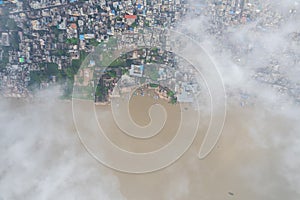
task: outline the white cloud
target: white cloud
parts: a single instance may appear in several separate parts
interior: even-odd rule
[[[0,104],[0,117],[1,129],[0,152],[0,197],[5,200],[22,199],[88,199],[123,199],[122,194],[120,192],[118,178],[113,175],[113,173],[95,161],[84,149],[80,144],[73,126],[71,108],[69,103],[62,102],[57,99],[56,92],[56,88],[40,93],[38,98],[29,103],[21,100],[9,100],[1,99]]]

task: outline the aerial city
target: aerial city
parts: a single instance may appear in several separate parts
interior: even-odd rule
[[[300,198],[300,164],[299,160],[300,146],[300,1],[295,0],[46,0],[0,0],[0,200],[23,199],[82,199],[117,200],[121,199],[138,200],[200,200],[238,199],[277,200],[285,199],[296,200]]]

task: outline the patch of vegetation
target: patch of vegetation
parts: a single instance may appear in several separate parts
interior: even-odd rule
[[[52,55],[59,56],[68,56],[68,52],[65,50],[59,49],[57,50],[52,52]]]
[[[88,54],[82,51],[83,52],[80,52],[80,59],[76,60],[73,60],[71,66],[68,67],[63,70],[59,70],[58,67],[59,66],[55,63],[43,63],[39,64],[39,67],[45,70],[36,71],[32,71],[30,72],[30,76],[29,89],[33,91],[40,83],[44,82],[48,82],[51,78],[52,76],[56,76],[59,83],[63,84],[63,92],[62,99],[69,99],[72,97],[74,80],[74,75],[76,75],[82,63]]]
[[[177,102],[177,98],[175,97],[171,97],[170,102],[172,104],[176,104]]]
[[[175,95],[176,94],[172,91],[170,89],[167,93],[168,97],[171,97]]]
[[[9,18],[8,17],[6,24],[7,29],[10,30],[18,30],[18,27],[16,23],[13,19]]]
[[[147,20],[145,20],[144,25],[145,27],[149,27],[150,25],[149,21]]]
[[[62,99],[70,99],[72,98],[73,88],[73,83],[75,82],[69,79],[67,79],[66,84],[65,84],[63,92]]]
[[[127,74],[128,74],[129,70],[125,68],[121,68],[121,71],[122,75]]]
[[[33,85],[37,84],[39,85],[42,81],[46,80],[46,78],[45,74],[41,71],[31,71],[30,73],[30,77],[29,86],[33,86]]]
[[[170,99],[170,102],[168,103],[175,104],[177,103],[177,97],[175,97],[175,92],[170,90],[169,91],[168,89],[167,94]]]
[[[110,77],[115,78],[117,77],[116,71],[114,70],[111,70],[107,71],[107,73]]]
[[[78,38],[68,38],[66,41],[67,44],[71,44],[74,45],[78,44],[79,40]]]
[[[137,25],[136,21],[132,23],[131,26],[133,28],[137,27]]]
[[[75,69],[72,71],[77,71],[72,75],[75,75],[79,69],[82,63],[85,59],[88,54],[86,52],[82,51],[80,51],[80,58],[76,60],[72,60],[71,68]]]
[[[149,86],[153,88],[157,88],[159,85],[158,84],[150,83]]]
[[[87,53],[83,51],[81,51],[80,54],[80,59],[76,60],[72,60],[72,62],[71,66],[65,69],[64,72],[67,80],[66,85],[64,88],[64,92],[63,97],[67,99],[71,98],[72,96],[74,80],[74,75],[76,75],[82,63],[85,59],[87,55]]]
[[[0,71],[4,70],[5,69],[7,64],[8,64],[9,60],[9,55],[8,51],[9,47],[2,47],[3,51],[2,52],[2,60],[0,60]]]
[[[13,49],[19,49],[20,38],[18,33],[17,31],[13,31],[12,33],[11,31],[10,44]]]
[[[106,100],[106,97],[108,93],[108,88],[105,86],[101,84],[98,84],[96,89],[95,96],[96,101],[103,102],[107,101]]]
[[[99,42],[94,38],[93,38],[89,40],[89,44],[93,46],[97,46],[101,43]]]
[[[64,31],[59,29],[58,28],[57,26],[54,26],[50,27],[50,28],[53,34],[54,32],[56,39],[58,38],[60,34],[64,33]]]
[[[158,71],[155,66],[147,66],[145,69],[145,74],[148,75],[151,80],[156,81],[157,81],[157,80],[159,77]]]
[[[107,46],[110,47],[116,47],[117,45],[117,39],[113,37],[110,37],[107,43]]]
[[[114,67],[112,68],[117,67],[124,67],[128,64],[126,64],[126,60],[121,58],[119,58],[115,60],[108,66],[110,67]]]
[[[49,76],[56,76],[60,73],[58,69],[58,65],[55,63],[46,63],[45,73]]]

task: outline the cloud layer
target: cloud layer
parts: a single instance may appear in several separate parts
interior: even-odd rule
[[[287,81],[297,89],[300,75],[299,65],[300,57],[300,46],[293,34],[299,32],[300,14],[296,0],[280,1],[264,1],[262,7],[266,9],[259,18],[247,24],[229,27],[218,37],[207,32],[211,25],[210,16],[187,16],[177,29],[195,38],[208,51],[222,75],[228,93],[228,115],[222,136],[215,150],[204,160],[197,160],[197,152],[204,135],[199,136],[193,146],[180,160],[170,167],[156,173],[140,175],[125,174],[111,171],[92,159],[79,143],[73,123],[70,103],[57,101],[57,89],[41,92],[33,102],[23,102],[19,100],[0,99],[0,164],[0,199],[116,199],[182,199],[200,199],[215,200],[219,199],[298,200],[300,196],[299,190],[300,186],[300,134],[299,105],[295,105],[295,99],[292,93],[278,91],[278,87],[262,81],[255,76],[261,69],[274,70],[279,76],[261,72],[264,79],[271,79],[277,81],[278,77],[283,76],[279,81]],[[267,22],[260,20],[267,14],[274,16],[280,15],[284,20],[274,27],[260,31],[260,25]],[[291,8],[298,8],[298,13],[290,14]],[[241,107],[240,101],[248,102],[247,106]],[[241,93],[249,95],[246,99]]]
[[[71,108],[69,103],[59,101],[57,97],[57,88],[42,92],[33,102],[24,102],[21,100],[9,100],[1,99],[0,104],[0,119],[1,129],[0,152],[0,198],[5,199],[66,199],[124,199],[120,193],[118,180],[110,171],[103,167],[93,160],[80,144],[73,125]]]

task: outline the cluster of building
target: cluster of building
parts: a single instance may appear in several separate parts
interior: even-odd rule
[[[269,1],[251,0],[234,0],[230,1],[224,0],[210,0],[206,6],[198,4],[196,5],[199,11],[201,9],[201,15],[205,16],[210,20],[208,24],[207,31],[218,40],[215,50],[221,53],[225,49],[231,51],[232,59],[237,66],[242,65],[241,67],[248,65],[252,66],[258,63],[247,63],[248,55],[250,55],[255,47],[263,44],[252,44],[250,40],[255,41],[255,36],[260,36],[266,32],[276,31],[283,27],[289,20],[293,20],[296,16],[300,4],[296,0],[294,6],[290,6],[288,12],[281,12],[278,10],[274,9]],[[300,103],[300,82],[290,81],[285,71],[288,67],[291,71],[295,66],[299,65],[300,59],[294,49],[289,47],[276,50],[268,57],[263,58],[270,61],[255,67],[256,70],[252,74],[253,79],[263,84],[269,85],[277,90],[279,94],[283,94],[288,95],[294,99],[297,103]],[[248,24],[252,26],[248,26],[247,33],[244,41],[238,42],[231,39],[233,29]],[[288,35],[287,41],[289,41],[291,47],[300,44],[299,33],[293,32]],[[242,106],[243,105],[252,99],[245,91],[236,92],[240,97]],[[252,39],[246,37],[252,35]],[[285,58],[286,61],[282,62]],[[279,57],[275,55],[281,55]],[[246,41],[248,38],[249,42]]]
[[[9,0],[0,2],[0,15],[14,21],[15,26],[0,26],[1,45],[0,54],[0,84],[2,94],[19,97],[29,95],[28,86],[35,83],[42,87],[49,85],[65,77],[72,77],[77,73],[78,67],[87,53],[93,52],[98,44],[106,44],[102,48],[109,48],[109,43],[113,37],[117,42],[116,49],[129,49],[139,42],[148,46],[162,45],[162,49],[143,49],[130,52],[123,58],[124,60],[117,70],[117,67],[107,69],[107,74],[98,82],[93,82],[93,77],[98,76],[103,72],[89,69],[81,69],[79,76],[75,78],[75,82],[83,87],[88,86],[101,86],[96,96],[96,101],[109,101],[109,96],[120,78],[126,74],[136,83],[152,82],[170,88],[176,95],[178,101],[185,102],[192,102],[192,92],[199,89],[193,74],[198,74],[185,65],[178,64],[180,59],[168,51],[170,46],[169,40],[161,36],[167,34],[160,32],[166,28],[172,28],[187,14],[205,16],[208,21],[207,32],[220,41],[215,49],[232,49],[233,60],[238,64],[252,47],[234,43],[230,39],[230,29],[259,20],[253,28],[249,29],[254,35],[269,29],[275,29],[285,22],[285,18],[295,15],[297,9],[291,9],[288,16],[283,16],[269,8],[268,1],[254,0],[224,0],[190,1],[189,5],[186,0],[133,0],[113,1],[99,0],[51,0],[31,1]],[[280,92],[291,94],[298,102],[300,97],[299,85],[289,82],[280,71],[281,67],[274,63],[275,58],[270,64],[262,67],[253,75],[254,79],[273,86]],[[151,29],[151,34],[145,34],[145,30],[153,28],[154,26],[161,29]],[[299,34],[294,34],[292,37],[299,42]],[[53,70],[48,70],[50,65]],[[96,63],[90,63],[92,67]]]
[[[173,54],[173,53],[156,48],[149,49],[145,48],[136,50],[126,53],[123,58],[124,59],[123,66],[115,67],[108,67],[103,74],[94,80],[98,81],[96,90],[95,99],[96,102],[110,102],[112,97],[120,96],[121,93],[129,93],[138,86],[142,87],[142,86],[146,85],[154,88],[158,88],[157,97],[166,99],[173,103],[177,102],[184,103],[193,103],[195,99],[195,95],[200,92],[200,86],[197,81],[196,77],[198,73],[195,68],[187,63],[184,63],[183,59]],[[120,94],[118,94],[113,90],[118,85]]]
[[[279,94],[292,96],[296,103],[300,104],[300,83],[290,81],[286,76],[286,75],[282,73],[280,69],[280,65],[277,63],[271,62],[269,66],[263,68],[259,68],[256,73],[255,72],[254,79],[255,79],[262,83],[269,85],[275,89]]]
[[[117,35],[137,33],[147,27],[170,27],[175,26],[176,21],[187,12],[188,7],[184,0],[155,0],[151,1],[145,0],[110,1],[100,0],[90,0],[86,1],[76,0],[53,0],[31,1],[10,0],[2,2],[0,6],[0,12],[4,15],[7,9],[9,12],[7,17],[14,20],[16,24],[16,30],[1,29],[1,45],[8,47],[4,50],[1,50],[0,55],[6,56],[9,61],[5,63],[5,69],[1,70],[1,90],[10,93],[17,95],[26,90],[28,85],[36,81],[30,81],[32,72],[48,73],[44,66],[39,63],[49,63],[56,66],[58,71],[54,74],[46,74],[43,79],[38,81],[39,85],[53,82],[53,76],[64,76],[66,72],[70,72],[74,61],[82,59],[82,52],[88,53],[92,51],[98,44],[107,42],[112,37],[118,37]],[[10,84],[12,78],[20,69],[24,69],[25,79],[20,80],[20,86],[21,90],[16,90],[15,84]],[[10,38],[12,38],[12,31],[16,31],[18,38],[17,48],[13,48],[10,44]],[[13,65],[18,71],[8,70]],[[2,81],[5,79],[9,81]]]
[[[21,67],[17,65],[9,65],[6,69],[6,73],[4,73],[0,72],[0,78],[1,80],[0,89],[3,89],[2,95],[5,97],[18,97],[16,98],[26,97],[29,95],[28,90],[25,88],[28,86],[29,76],[28,65],[24,65]],[[8,77],[7,73],[8,74],[10,75]]]

